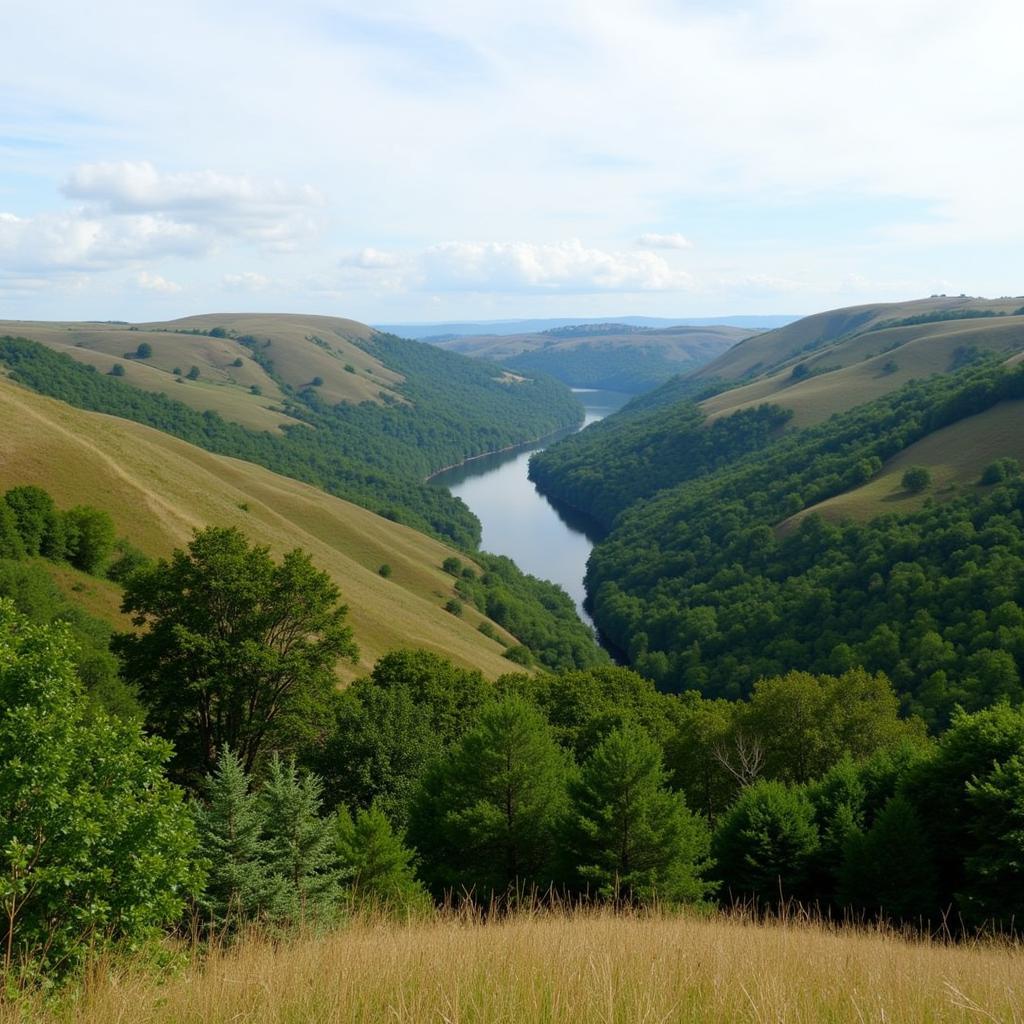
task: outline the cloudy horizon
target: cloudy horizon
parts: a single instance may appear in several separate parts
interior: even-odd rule
[[[608,2],[433,4],[399,1],[371,14],[348,2],[252,3],[241,18],[228,4],[185,2],[161,9],[109,0],[96,10],[58,1],[4,12],[11,46],[0,76],[0,319],[161,319],[205,311],[254,310],[327,313],[386,323],[630,314],[680,317],[803,313],[860,302],[898,300],[940,292],[997,295],[1024,293],[1024,197],[1017,181],[1024,154],[1019,125],[1024,76],[1017,52],[1024,10],[1003,0],[975,4],[833,0],[734,3]]]

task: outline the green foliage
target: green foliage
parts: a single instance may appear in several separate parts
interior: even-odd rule
[[[285,762],[276,753],[270,760],[265,778],[257,796],[263,827],[263,841],[266,869],[281,883],[276,910],[276,916],[289,922],[324,920],[336,909],[340,897],[335,838],[330,820],[320,816],[322,784],[316,775],[299,772],[293,758]]]
[[[916,466],[908,469],[903,475],[901,479],[901,484],[904,489],[913,493],[920,493],[927,489],[931,484],[931,473],[926,467]]]
[[[678,903],[702,901],[710,886],[702,880],[711,839],[704,821],[689,812],[681,796],[668,790],[658,745],[636,726],[626,726],[610,732],[595,749],[570,788],[572,806],[567,824],[566,851],[581,886],[590,889],[600,897],[630,903]]]
[[[66,526],[68,559],[73,566],[85,572],[97,574],[113,551],[116,534],[113,519],[104,511],[88,506],[77,506],[67,511],[64,517]]]
[[[1000,458],[986,466],[981,475],[980,483],[985,486],[990,486],[1001,483],[1012,478],[1020,475],[1021,469],[1019,461],[1013,458]]]
[[[635,667],[667,690],[695,688],[708,695],[738,697],[759,679],[793,670],[839,674],[857,665],[888,675],[907,707],[942,725],[958,702],[973,710],[1003,696],[1018,701],[1024,637],[1018,613],[1023,597],[1011,583],[1024,560],[1024,485],[1016,476],[990,489],[969,491],[903,515],[890,514],[867,523],[828,523],[812,515],[780,537],[777,523],[854,485],[875,467],[933,431],[1024,393],[1024,372],[981,363],[954,374],[917,383],[809,429],[782,434],[756,452],[652,495],[642,475],[618,496],[617,444],[639,452],[669,450],[669,441],[639,424],[638,413],[613,415],[580,435],[606,439],[578,462],[595,495],[607,488],[612,512],[625,502],[610,534],[594,548],[586,579],[598,627]],[[545,459],[572,450],[563,441],[542,453]],[[682,426],[667,437],[685,437]]]
[[[776,905],[781,901],[805,898],[819,841],[813,805],[803,790],[779,782],[761,780],[746,788],[722,819],[712,845],[712,854],[716,863],[716,877],[722,881],[722,892],[732,899],[754,899],[765,905]]]
[[[10,489],[4,494],[3,502],[13,514],[15,525],[24,553],[30,556],[41,555],[57,560],[65,557],[67,542],[66,525],[50,495],[42,488],[32,485],[24,485]],[[4,557],[19,557],[12,552]]]
[[[445,558],[442,564],[442,569],[447,573],[454,576],[460,576],[463,566],[463,564],[460,559],[454,556],[450,556]]]
[[[425,769],[476,723],[481,708],[494,696],[490,685],[479,672],[457,667],[430,651],[392,651],[378,661],[370,677],[358,679],[337,700],[334,723],[322,747],[309,753],[309,763],[325,780],[328,804],[366,809],[374,805],[399,826],[404,826],[411,797]]]
[[[26,552],[19,526],[18,519],[15,512],[6,501],[0,501],[0,559],[20,559],[25,557]]]
[[[913,804],[905,796],[897,795],[890,799],[867,832],[852,831],[843,850],[840,872],[839,900],[842,905],[855,907],[890,918],[907,921],[935,918],[941,908],[937,894],[935,866],[926,831]]]
[[[462,602],[454,598],[450,598],[445,605],[445,610],[456,617],[462,617],[464,609]]]
[[[359,809],[353,817],[345,806],[338,809],[334,824],[337,858],[342,872],[347,879],[349,890],[357,905],[406,912],[426,909],[429,905],[427,894],[416,876],[413,852],[405,846],[385,813],[374,805],[367,809]]]
[[[134,354],[134,358],[142,360],[148,359],[152,356],[153,350],[151,344],[147,342],[141,342],[137,347]]]
[[[110,375],[116,377],[122,377],[126,374],[123,365],[119,363],[114,363],[109,372]]]
[[[171,751],[166,741],[144,737],[137,724],[117,720],[89,706],[75,677],[70,635],[60,627],[32,626],[5,601],[0,601],[0,913],[0,942],[3,973],[22,968],[48,981],[55,981],[110,945],[138,943],[179,918],[186,894],[200,882],[192,861],[195,838],[180,792],[168,784],[162,768]]]
[[[466,891],[486,903],[492,896],[507,897],[535,885],[544,890],[555,879],[558,830],[566,809],[566,758],[557,746],[541,714],[520,698],[508,697],[483,709],[479,723],[442,759],[427,770],[413,804],[410,822],[410,839],[423,858],[423,875],[437,896],[449,891]]]
[[[239,368],[243,366],[245,361],[240,357],[236,357],[236,359],[232,361],[231,366],[235,368]]]
[[[131,574],[140,569],[148,567],[151,563],[151,559],[143,552],[124,539],[116,540],[113,546],[116,556],[107,569],[106,574],[108,578],[116,582],[123,584]]]
[[[201,374],[200,368],[196,365],[192,365],[186,376],[186,378],[193,381],[198,380]]]
[[[391,577],[393,572],[391,565],[387,563],[383,563],[378,569],[378,575],[386,579]]]
[[[249,772],[270,749],[290,751],[307,741],[329,722],[334,696],[334,668],[339,657],[356,658],[357,652],[337,588],[326,574],[316,570],[307,554],[295,549],[276,564],[265,547],[250,546],[238,529],[209,528],[196,533],[187,551],[176,550],[171,559],[138,571],[126,580],[123,609],[144,632],[119,634],[114,640],[128,679],[138,686],[154,727],[177,744],[175,766],[182,778],[193,780],[213,770],[220,750],[229,745]]]
[[[198,853],[206,871],[205,885],[197,901],[206,925],[219,930],[262,917],[271,917],[277,908],[281,887],[280,880],[273,878],[267,868],[263,808],[250,790],[250,781],[237,757],[226,747],[220,751],[214,773],[206,778],[205,802],[194,802],[193,811],[199,843]]]

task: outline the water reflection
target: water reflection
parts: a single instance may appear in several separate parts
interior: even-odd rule
[[[570,431],[521,448],[480,458],[434,477],[432,483],[446,487],[465,502],[482,522],[482,549],[511,557],[525,572],[560,584],[573,599],[585,621],[591,622],[582,607],[585,594],[583,583],[587,560],[594,543],[600,536],[600,528],[586,517],[568,510],[557,510],[537,490],[526,474],[530,455],[574,431]],[[632,396],[611,391],[579,390],[577,394],[586,410],[584,427],[603,418],[620,407]]]

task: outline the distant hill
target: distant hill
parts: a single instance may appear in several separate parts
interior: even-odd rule
[[[679,326],[656,328],[608,322],[559,326],[540,332],[505,335],[469,335],[435,343],[443,349],[494,361],[518,373],[550,375],[572,386],[600,388],[638,393],[652,389],[677,374],[691,372],[714,359],[751,333],[749,328],[730,326]]]
[[[652,328],[656,329],[677,326],[734,326],[756,330],[765,330],[783,326],[799,319],[796,315],[766,314],[762,315],[738,315],[718,317],[681,317],[675,318],[632,316],[529,318],[509,320],[378,324],[377,329],[405,337],[429,341],[446,340],[468,335],[486,335],[490,336],[535,333],[568,326],[609,323]]]
[[[455,594],[452,577],[442,571],[441,563],[456,552],[440,542],[317,489],[243,461],[212,454],[159,431],[110,416],[82,411],[34,394],[0,377],[0,418],[5,428],[0,464],[0,490],[29,483],[45,487],[63,508],[83,503],[103,508],[113,516],[119,533],[152,556],[166,555],[189,540],[192,529],[209,525],[236,526],[278,555],[298,545],[311,553],[316,564],[330,573],[342,591],[361,651],[360,672],[369,669],[377,658],[396,646],[426,647],[493,677],[510,670],[501,645],[476,630],[482,616],[470,606],[459,619],[444,610],[444,603]],[[122,628],[115,585],[68,571],[57,581],[70,589],[69,597]],[[377,571],[384,562],[391,566],[391,576],[384,580]],[[509,635],[495,625],[495,632],[510,643]]]

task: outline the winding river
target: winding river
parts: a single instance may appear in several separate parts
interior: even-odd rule
[[[594,542],[594,534],[588,535],[586,521],[558,510],[541,495],[527,476],[529,456],[566,435],[560,434],[530,445],[480,458],[432,477],[433,483],[447,488],[466,503],[482,523],[482,549],[510,557],[527,573],[558,583],[572,597],[585,621],[591,621],[583,608],[585,593],[583,583],[587,561]],[[621,407],[632,395],[603,390],[573,389],[585,408],[585,419],[580,429],[603,418]]]

